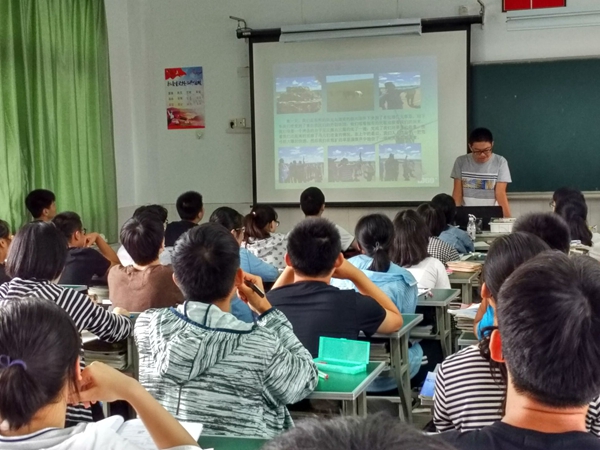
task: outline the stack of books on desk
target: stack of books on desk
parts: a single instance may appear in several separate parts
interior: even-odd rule
[[[482,264],[478,262],[464,261],[451,261],[447,263],[448,268],[455,272],[465,272],[472,273],[480,271],[482,268]]]
[[[423,326],[418,326],[414,327],[410,334],[412,338],[413,337],[419,338],[420,337],[429,337],[433,335],[433,325],[425,325]]]
[[[380,361],[384,362],[389,365],[390,361],[390,354],[385,343],[374,343],[372,342],[370,346],[370,354],[369,361]]]
[[[94,361],[102,362],[118,370],[122,370],[126,369],[128,364],[127,359],[127,345],[125,341],[117,343],[107,343],[96,340],[84,344],[84,353],[86,364],[88,364]]]
[[[474,324],[474,319],[476,315],[479,308],[479,304],[473,304],[468,306],[466,305],[461,305],[461,308],[450,310],[449,308],[448,312],[454,316],[457,330],[472,332]]]

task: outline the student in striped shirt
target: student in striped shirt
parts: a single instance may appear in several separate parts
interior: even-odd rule
[[[7,274],[12,277],[11,281],[0,285],[0,299],[35,297],[55,302],[71,316],[79,332],[87,330],[106,342],[116,342],[124,339],[132,334],[133,328],[127,311],[115,308],[114,313],[110,313],[94,303],[84,294],[55,284],[64,268],[68,249],[66,239],[52,223],[37,221],[24,225],[15,236],[10,248],[6,265]],[[73,425],[80,422],[92,422],[91,410],[82,406],[70,406],[67,411],[67,425]],[[82,349],[80,362],[82,370],[85,366]]]

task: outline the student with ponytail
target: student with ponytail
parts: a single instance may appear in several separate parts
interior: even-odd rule
[[[243,246],[254,255],[266,262],[280,269],[286,268],[285,259],[287,240],[286,235],[279,233],[275,233],[279,225],[278,216],[275,210],[271,207],[267,205],[255,205],[250,212],[244,219],[245,232]]]
[[[177,447],[182,450],[198,447],[193,439],[177,421],[135,380],[101,363],[95,362],[81,371],[79,366],[80,340],[78,329],[69,315],[53,302],[37,298],[11,298],[0,302],[0,448],[7,450],[39,449],[56,450],[73,450],[77,449],[94,450],[134,450],[139,448],[116,433],[110,426],[103,423],[81,423],[75,427],[64,429],[68,403],[124,400],[129,402],[145,425],[156,446],[160,449]]]
[[[556,204],[555,209],[555,213],[562,217],[566,221],[569,226],[571,238],[572,241],[579,241],[584,245],[593,247],[592,234],[587,223],[587,215],[588,209],[584,200],[573,197],[569,197],[563,200],[559,200]]]

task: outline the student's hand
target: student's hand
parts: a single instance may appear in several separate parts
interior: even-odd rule
[[[73,392],[69,399],[69,403],[74,404],[82,403],[86,405],[100,401],[111,402],[119,400],[127,400],[127,398],[134,394],[135,389],[140,386],[136,380],[103,363],[94,361],[81,372],[81,378],[79,381],[79,394]]]
[[[340,279],[352,281],[357,275],[363,273],[345,259],[344,259],[343,263],[338,267],[334,270],[332,277]]]
[[[271,309],[271,305],[266,297],[262,298],[249,287],[244,284],[238,286],[238,297],[247,304],[252,310],[258,314],[261,314]],[[253,283],[264,293],[264,289],[262,281],[260,277],[246,273],[244,273],[244,280],[247,280]]]
[[[125,316],[128,317],[130,317],[130,312],[123,308],[119,307],[114,307],[112,311],[112,313]]]
[[[86,239],[86,247],[90,247],[96,243],[96,241],[99,237],[99,233],[93,232],[85,235]]]

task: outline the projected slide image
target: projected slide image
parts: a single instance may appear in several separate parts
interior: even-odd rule
[[[279,160],[278,169],[279,183],[296,183],[319,182],[323,182],[324,166],[324,147],[282,147],[278,149]]]
[[[276,79],[276,96],[277,114],[315,113],[321,111],[322,103],[322,85],[317,78],[312,77],[288,77]]]
[[[389,182],[408,181],[419,181],[422,177],[422,153],[420,144],[388,144],[379,146],[379,166],[380,180]]]
[[[362,145],[358,146],[328,146],[328,180],[330,183],[341,182],[370,182],[375,181],[376,170],[375,153],[375,145]]]
[[[379,74],[378,78],[379,92],[379,107],[384,110],[414,109],[421,107],[421,75],[417,72],[392,72],[394,73]]]
[[[374,110],[374,74],[358,74],[354,75],[344,75],[326,76],[327,112],[369,111]]]

